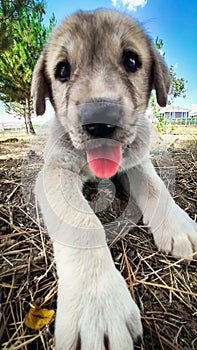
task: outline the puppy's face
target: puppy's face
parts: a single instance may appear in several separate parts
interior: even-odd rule
[[[155,87],[158,102],[162,107],[166,104],[169,87],[169,76],[166,66],[139,24],[130,18],[113,11],[103,10],[88,13],[80,12],[66,19],[54,32],[50,41],[43,52],[35,68],[32,86],[32,93],[34,97],[37,114],[43,114],[45,110],[45,97],[49,97],[54,107],[57,117],[69,135],[74,147],[81,149],[91,148],[91,141],[94,140],[94,144],[98,143],[98,139],[113,140],[126,147],[134,142],[139,133],[139,129],[143,127],[143,116],[148,104],[151,90]]]

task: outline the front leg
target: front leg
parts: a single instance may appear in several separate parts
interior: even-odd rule
[[[193,255],[197,250],[197,224],[176,204],[162,181],[156,172],[150,160],[151,159],[146,159],[142,164],[128,170],[127,174],[129,178],[130,190],[143,214],[143,220],[144,224],[149,226],[153,234],[155,242],[159,249],[167,253],[169,253],[177,257],[187,258],[191,259]],[[123,186],[126,183],[122,177]]]
[[[45,224],[52,239],[53,240],[67,246],[75,248],[93,248],[106,246],[105,233],[101,223],[92,210],[85,199],[82,193],[82,183],[78,175],[69,170],[63,168],[50,163],[44,166],[37,179],[36,186],[36,194],[43,216]]]
[[[104,350],[108,349],[115,350],[133,350],[133,342],[142,336],[142,329],[139,309],[131,297],[124,280],[114,265],[108,248],[105,241],[105,233],[103,227],[83,196],[81,191],[82,185],[77,174],[63,168],[55,167],[55,163],[45,165],[38,178],[36,188],[37,197],[50,235],[53,240],[54,250],[59,280],[58,285],[58,297],[55,332],[55,350]]]
[[[112,261],[110,253],[107,247],[84,250],[80,249],[73,249],[54,243],[55,258],[56,260],[59,279],[58,304],[57,308],[55,338],[56,338],[56,350],[118,350],[132,350],[134,341],[140,340],[142,336],[142,329],[139,309],[133,300],[132,300],[124,279],[116,269]],[[80,343],[80,348],[76,345]]]

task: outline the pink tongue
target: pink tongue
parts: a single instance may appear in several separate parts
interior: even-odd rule
[[[121,160],[122,156],[121,147],[119,146],[102,146],[94,149],[90,149],[86,151],[88,164],[94,175],[100,178],[108,178],[113,176],[118,170],[119,164]]]

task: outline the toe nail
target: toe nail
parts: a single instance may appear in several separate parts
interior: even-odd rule
[[[135,343],[136,345],[140,345],[143,344],[143,339],[141,335],[139,335],[136,340]]]

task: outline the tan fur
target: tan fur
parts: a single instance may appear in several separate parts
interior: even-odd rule
[[[35,68],[32,83],[32,94],[34,98],[36,114],[43,114],[45,110],[45,98],[49,97],[56,113],[50,136],[45,151],[45,164],[37,179],[36,192],[46,225],[53,242],[59,280],[58,302],[55,333],[56,341],[56,350],[108,350],[133,350],[133,342],[143,335],[139,311],[131,297],[123,279],[114,266],[106,244],[104,228],[83,196],[82,192],[83,182],[93,176],[86,163],[85,150],[92,142],[95,146],[101,141],[92,137],[83,129],[82,116],[87,108],[99,108],[104,100],[118,112],[117,127],[111,140],[105,141],[120,144],[123,150],[123,158],[120,165],[119,179],[125,188],[135,199],[143,215],[144,224],[149,225],[159,249],[176,256],[190,259],[197,248],[197,237],[196,224],[177,206],[154,169],[149,159],[149,122],[144,116],[152,89],[156,89],[157,102],[162,106],[166,105],[170,82],[168,70],[163,60],[139,24],[129,17],[113,11],[99,10],[93,12],[79,12],[68,18],[55,30],[39,59]],[[140,68],[134,73],[126,71],[122,59],[123,52],[129,50],[137,53],[142,63]],[[71,68],[70,81],[62,83],[55,78],[55,72],[58,63],[65,60],[69,62]],[[131,186],[128,190],[122,170],[126,172]],[[104,122],[105,116],[100,115],[95,118],[95,123]]]

